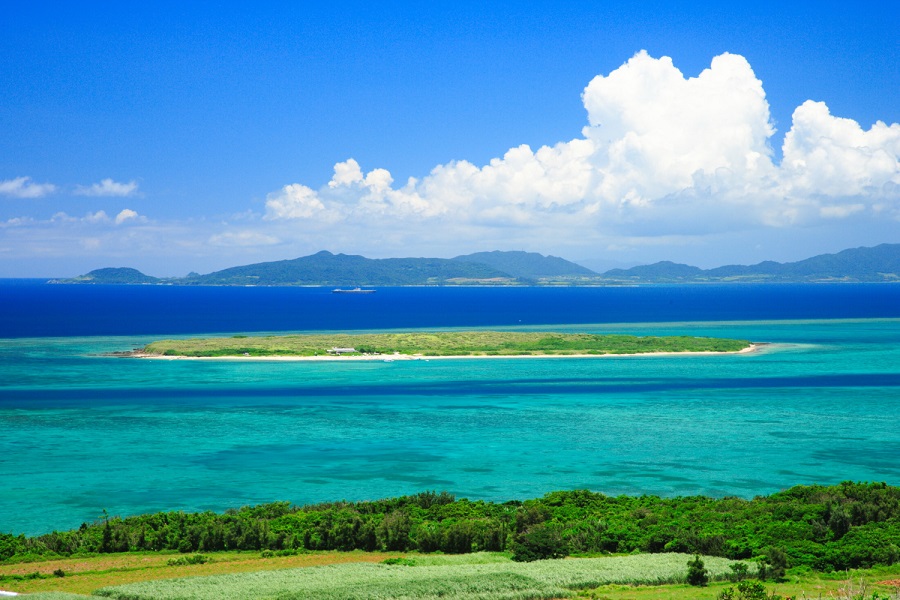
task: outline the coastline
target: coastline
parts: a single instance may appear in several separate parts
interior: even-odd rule
[[[254,362],[265,361],[288,362],[355,362],[378,361],[384,362],[403,361],[417,361],[471,359],[524,359],[601,358],[655,356],[688,356],[753,354],[772,344],[757,342],[737,351],[700,351],[666,352],[587,354],[555,354],[483,355],[447,355],[441,356],[414,354],[382,354],[345,356],[337,355],[305,356],[282,355],[262,356],[242,356],[236,355],[208,357],[151,354],[139,352],[117,354],[119,357],[158,360],[236,361],[247,361]]]

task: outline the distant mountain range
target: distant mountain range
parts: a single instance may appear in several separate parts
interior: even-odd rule
[[[835,254],[823,254],[797,262],[785,263],[766,261],[752,266],[732,265],[705,270],[692,266],[665,261],[627,269],[613,269],[602,274],[603,280],[625,283],[716,283],[739,282],[900,282],[900,244],[882,244],[875,247],[865,247],[845,250]]]
[[[217,285],[242,285],[281,286],[285,285],[370,286],[448,285],[511,285],[534,284],[550,281],[568,281],[578,278],[596,278],[597,274],[581,266],[557,257],[523,252],[485,252],[448,259],[432,258],[403,258],[371,259],[355,255],[333,254],[326,250],[313,255],[289,260],[259,263],[229,268],[204,275],[192,274],[183,278],[154,278],[131,268],[102,268],[72,279],[56,280],[56,283]]]
[[[287,285],[330,286],[486,285],[611,285],[668,283],[809,282],[900,282],[900,244],[883,244],[875,247],[850,249],[834,254],[826,254],[791,263],[763,262],[753,266],[734,265],[705,270],[692,266],[665,261],[627,269],[615,269],[599,274],[563,258],[519,251],[480,252],[448,259],[430,258],[405,258],[371,259],[355,255],[333,254],[326,251],[295,259],[238,266],[203,275],[191,274],[183,278],[156,278],[131,268],[102,268],[72,279],[53,280],[54,283],[96,284],[240,285],[283,286]]]

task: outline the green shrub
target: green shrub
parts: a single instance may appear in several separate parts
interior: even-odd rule
[[[381,548],[386,551],[406,551],[409,546],[409,535],[411,527],[410,518],[407,512],[399,510],[395,510],[384,517],[378,529],[377,533]]]
[[[795,600],[796,596],[792,596],[786,599],[781,596],[774,593],[768,595],[761,581],[743,581],[738,584],[736,589],[729,587],[722,591],[718,596],[718,600]]]
[[[771,579],[775,581],[784,581],[786,569],[788,565],[786,552],[781,548],[775,547],[771,547],[767,549],[763,558],[760,562],[759,573],[759,580]]]
[[[213,562],[213,558],[200,554],[197,554],[189,556],[185,556],[174,559],[170,559],[166,562],[168,566],[179,566],[199,564],[203,564]]]
[[[727,576],[727,579],[732,582],[739,582],[749,578],[749,573],[748,564],[741,562],[737,562],[730,565],[730,572]]]
[[[709,573],[699,555],[695,555],[693,559],[688,561],[687,582],[693,586],[706,586],[709,581]]]
[[[548,559],[561,558],[569,554],[560,526],[553,524],[540,523],[515,536],[511,548],[513,552],[513,560],[519,562],[528,562]]]
[[[407,558],[399,557],[393,557],[382,560],[382,564],[391,565],[415,566],[415,561]]]

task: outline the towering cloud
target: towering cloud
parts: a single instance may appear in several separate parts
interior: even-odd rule
[[[653,59],[642,51],[607,77],[597,76],[585,89],[583,97],[590,125],[584,129],[584,136],[594,143],[593,165],[598,181],[592,196],[608,203],[629,202],[646,203],[694,187],[699,181],[721,183],[730,190],[739,182],[760,184],[774,175],[768,140],[774,133],[763,88],[745,59],[739,55],[724,54],[713,59],[711,66],[695,78],[685,79],[669,58]]]
[[[793,112],[793,127],[786,135],[783,147],[782,176],[785,193],[799,197],[823,196],[832,199],[862,197],[876,201],[893,199],[896,203],[898,192],[898,157],[900,153],[900,124],[887,125],[880,121],[865,132],[856,121],[832,116],[824,102],[806,101]]]
[[[448,226],[459,225],[603,228],[639,232],[665,225],[669,234],[759,226],[781,226],[862,214],[900,216],[900,124],[877,123],[867,132],[854,121],[832,116],[824,103],[808,101],[795,110],[792,127],[785,137],[782,162],[775,164],[770,141],[775,132],[763,86],[744,57],[727,53],[714,58],[710,66],[696,77],[686,78],[667,56],[657,59],[642,51],[607,76],[598,75],[585,87],[582,97],[589,121],[579,138],[534,150],[523,144],[480,167],[464,160],[437,166],[426,176],[397,185],[388,171],[378,168],[365,173],[353,158],[336,165],[330,183],[318,190],[295,183],[269,195],[266,218],[358,223],[375,220],[411,222],[437,220]]]

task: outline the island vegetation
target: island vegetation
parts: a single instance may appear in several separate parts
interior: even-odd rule
[[[242,356],[259,357],[293,356],[298,357],[329,356],[420,356],[424,357],[589,355],[634,354],[669,352],[737,352],[751,347],[750,342],[742,340],[684,336],[669,336],[665,337],[574,333],[487,331],[453,331],[443,332],[287,335],[247,337],[240,335],[229,337],[180,339],[156,341],[138,351],[137,355],[162,356],[208,357]]]
[[[236,573],[349,561],[386,562],[300,576],[284,571],[239,575],[182,586],[165,581],[103,590],[98,595],[116,598],[156,598],[255,597],[249,591],[266,588],[272,597],[304,597],[299,591],[320,577],[334,587],[346,576],[354,585],[334,597],[369,597],[363,591],[393,585],[394,595],[382,588],[382,597],[431,597],[425,588],[437,590],[433,597],[468,597],[462,592],[481,593],[483,598],[556,598],[573,595],[575,590],[618,583],[704,585],[722,581],[719,598],[774,598],[749,580],[787,583],[792,578],[846,578],[845,569],[871,568],[883,580],[896,579],[900,552],[900,488],[884,484],[847,482],[832,486],[798,486],[775,494],[748,499],[704,497],[610,496],[583,490],[554,492],[533,500],[500,502],[458,499],[446,492],[431,492],[371,502],[339,502],[302,506],[281,502],[212,513],[167,512],[128,517],[106,516],[73,530],[31,537],[0,534],[0,564],[0,584],[18,582],[30,589],[76,589],[37,587],[43,581],[62,581],[73,564],[63,558],[136,554],[142,564],[159,564],[156,579],[184,574]],[[142,581],[129,575],[135,569],[123,569],[119,582]],[[717,595],[672,594],[665,597],[713,598]],[[325,582],[314,597],[332,598]],[[854,594],[846,598],[891,598],[895,596]],[[91,580],[106,585],[118,583],[114,577]],[[414,567],[441,565],[442,569],[403,570]],[[255,557],[236,558],[235,552],[255,552]],[[545,561],[566,556],[579,556],[581,560]],[[546,566],[516,568],[515,562]],[[614,591],[605,592],[600,597],[619,597]],[[260,560],[276,561],[269,567]]]

